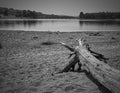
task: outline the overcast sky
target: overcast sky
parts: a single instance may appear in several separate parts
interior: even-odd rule
[[[33,10],[49,14],[53,14],[68,15],[75,15],[75,16],[79,15],[80,11],[87,12],[94,12],[111,11],[113,12],[120,11],[120,0],[0,0],[0,5],[1,7],[5,7],[19,9],[26,9]]]

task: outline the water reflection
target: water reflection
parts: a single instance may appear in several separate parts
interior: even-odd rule
[[[80,26],[87,25],[98,25],[96,26],[100,25],[100,26],[104,25],[109,26],[107,25],[112,26],[113,25],[120,26],[120,20],[117,21],[113,20],[80,20],[79,22]]]
[[[120,30],[120,20],[77,20],[61,19],[21,19],[7,20],[1,19],[0,22],[0,30],[23,30],[32,31],[30,30],[35,31],[62,31],[80,31],[86,30],[88,31],[99,30],[103,31],[102,30],[106,31],[104,30]]]
[[[20,25],[24,27],[28,26],[27,27],[35,26],[37,24],[42,24],[42,21],[30,20],[0,20],[0,27],[16,27],[14,26]]]

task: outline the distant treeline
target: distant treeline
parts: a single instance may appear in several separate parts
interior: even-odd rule
[[[86,13],[80,12],[79,18],[82,19],[120,19],[120,12],[105,12],[91,13]]]
[[[72,18],[76,18],[72,16],[58,15],[50,14],[52,15],[48,14],[43,14],[42,12],[38,12],[29,10],[21,10],[10,8],[8,8],[0,7],[0,18],[29,18],[38,19],[43,18],[41,19],[46,18],[50,18],[48,19],[57,18],[55,19],[59,18],[63,19]]]

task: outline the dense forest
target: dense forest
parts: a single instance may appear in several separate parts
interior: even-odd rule
[[[86,13],[80,12],[79,18],[82,19],[120,19],[120,12],[105,12],[91,13]]]
[[[0,18],[29,18],[36,19],[47,18],[51,19],[49,18],[59,18],[63,19],[66,18],[64,19],[71,18],[76,18],[72,16],[58,15],[50,14],[52,15],[48,14],[50,15],[46,14],[41,13],[43,12],[39,12],[28,10],[17,10],[19,9],[8,8],[0,7]]]
[[[40,19],[68,19],[73,18],[88,19],[120,19],[120,12],[104,12],[92,13],[88,13],[80,12],[79,16],[78,17],[72,16],[61,15],[47,14],[43,14],[42,12],[38,12],[29,10],[21,10],[10,8],[0,7],[0,17],[1,19],[6,18],[25,18]]]

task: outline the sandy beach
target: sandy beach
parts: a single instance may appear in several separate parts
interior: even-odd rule
[[[98,53],[103,54],[107,59],[108,57],[107,63],[111,66],[119,70],[120,70],[120,31],[114,31],[106,32],[108,31],[102,32],[104,31],[94,32],[62,32],[52,32],[24,31],[2,31],[1,29],[0,34],[0,93],[105,93],[100,90],[99,86],[98,86],[91,81],[88,77],[86,77],[85,73],[73,72],[62,73],[58,74],[53,74],[55,73],[62,70],[68,63],[69,59],[68,59],[70,52],[70,51],[56,43],[61,42],[63,42],[73,47],[77,46],[78,44],[79,43],[75,40],[80,38],[82,38],[81,37],[85,39],[88,44],[90,45],[91,49],[92,50]]]

